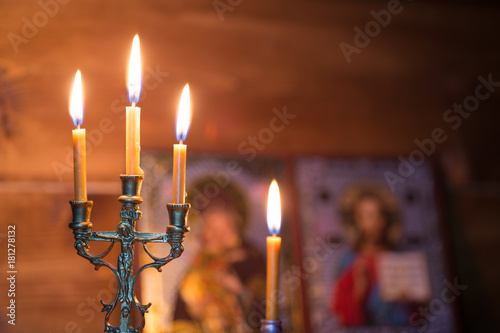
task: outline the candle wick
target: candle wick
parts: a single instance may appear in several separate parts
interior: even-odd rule
[[[77,125],[77,130],[80,130],[80,124]]]
[[[136,103],[134,102],[136,101],[132,102],[132,107],[135,107]]]
[[[183,144],[183,140],[181,139],[179,142],[180,146],[181,145]]]

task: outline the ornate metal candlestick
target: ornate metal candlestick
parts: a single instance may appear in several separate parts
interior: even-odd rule
[[[268,333],[275,333],[282,332],[281,320],[262,320],[261,328],[261,332]]]
[[[105,331],[112,333],[140,333],[145,325],[144,315],[152,304],[141,305],[135,295],[135,283],[141,272],[148,268],[153,267],[160,271],[162,266],[181,255],[184,249],[182,244],[185,233],[189,231],[186,222],[190,204],[167,204],[170,222],[165,233],[144,233],[135,231],[136,223],[143,216],[138,205],[143,201],[140,192],[144,175],[121,175],[122,193],[118,200],[123,203],[120,214],[121,220],[118,224],[116,231],[92,231],[92,224],[89,219],[93,202],[89,201],[82,202],[70,201],[73,215],[72,222],[68,225],[73,230],[75,241],[74,245],[79,255],[85,258],[98,269],[102,266],[108,267],[115,275],[118,281],[118,289],[115,299],[109,304],[102,302],[103,307],[102,311],[106,311],[105,322]],[[140,267],[134,276],[133,269],[134,243],[142,243],[145,252],[150,256],[153,261]],[[171,247],[169,255],[163,258],[154,257],[147,249],[147,243],[169,243]],[[109,247],[99,255],[90,255],[89,250],[89,241],[103,241],[110,242]],[[103,260],[110,252],[116,242],[121,243],[121,250],[116,267]],[[132,305],[135,305],[141,314],[141,324],[136,327],[130,327],[130,315]],[[120,302],[120,326],[112,326],[109,322],[109,316],[116,306]]]

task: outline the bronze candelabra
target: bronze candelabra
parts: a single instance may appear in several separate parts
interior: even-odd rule
[[[123,204],[120,213],[121,220],[118,224],[116,231],[92,231],[92,224],[89,220],[93,201],[70,201],[73,218],[69,226],[73,231],[75,242],[74,246],[78,254],[88,260],[94,265],[96,270],[103,266],[108,267],[115,275],[118,282],[117,294],[111,303],[105,303],[101,300],[103,307],[102,312],[106,311],[105,320],[105,332],[116,333],[140,333],[146,324],[144,316],[151,304],[142,305],[135,296],[135,284],[139,275],[147,268],[154,267],[160,272],[162,266],[181,255],[184,249],[182,244],[185,234],[190,228],[186,226],[188,211],[191,204],[167,204],[170,221],[165,233],[146,233],[136,231],[136,222],[143,217],[138,205],[143,201],[140,192],[144,175],[121,175],[122,193],[118,200]],[[144,250],[153,261],[140,267],[134,275],[133,268],[134,245],[141,242]],[[150,253],[147,247],[147,243],[167,243],[172,247],[169,255],[163,258],[159,258]],[[110,242],[109,246],[102,254],[94,255],[89,253],[89,241],[97,241]],[[103,259],[109,254],[115,243],[120,243],[121,247],[116,267]],[[130,327],[130,315],[133,304],[137,307],[141,315],[141,321],[138,327]],[[120,326],[112,326],[109,322],[109,316],[120,302]]]

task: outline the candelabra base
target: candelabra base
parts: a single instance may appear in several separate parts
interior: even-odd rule
[[[279,332],[283,332],[280,320],[262,320],[261,328],[261,332],[266,333],[272,333]]]

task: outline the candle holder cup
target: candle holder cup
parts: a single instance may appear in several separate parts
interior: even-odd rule
[[[262,320],[261,323],[261,329],[260,331],[264,333],[274,333],[283,332],[282,330],[281,321],[279,320]]]
[[[103,307],[102,311],[106,312],[105,319],[105,332],[114,333],[141,333],[145,325],[145,314],[152,303],[142,305],[135,296],[135,285],[138,277],[146,268],[156,268],[160,273],[162,267],[172,260],[179,257],[184,250],[183,241],[185,234],[190,229],[186,225],[190,204],[167,204],[170,223],[167,227],[165,233],[146,233],[136,231],[136,223],[143,217],[138,205],[143,201],[140,192],[144,175],[121,175],[122,193],[118,200],[123,204],[120,213],[121,220],[118,224],[116,231],[92,231],[92,224],[90,218],[93,201],[70,201],[73,218],[69,226],[73,231],[75,241],[74,245],[78,255],[90,261],[96,270],[103,266],[108,267],[114,274],[118,282],[118,287],[116,295],[113,301],[109,303],[105,303],[101,300]],[[141,243],[144,250],[153,261],[140,267],[134,275],[133,269],[134,247],[136,243]],[[171,247],[170,253],[166,257],[160,258],[153,255],[147,248],[147,243],[168,243]],[[89,253],[89,241],[95,241],[110,242],[109,246],[102,254],[94,255]],[[116,243],[120,243],[121,247],[116,266],[104,260]],[[120,326],[114,326],[109,323],[109,315],[120,303]],[[130,314],[134,305],[141,315],[141,323],[135,327],[130,327]]]

